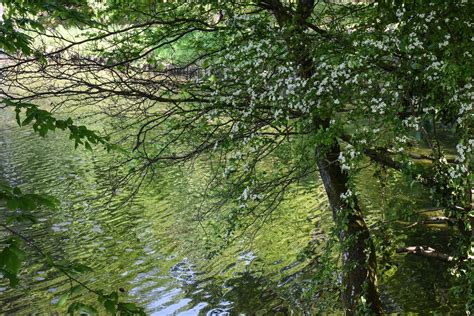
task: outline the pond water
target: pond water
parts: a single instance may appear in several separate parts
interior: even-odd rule
[[[36,224],[16,227],[57,260],[78,261],[92,267],[93,271],[80,278],[92,287],[110,291],[119,289],[123,299],[138,302],[150,315],[214,315],[311,313],[311,307],[296,294],[299,284],[303,284],[312,277],[306,272],[311,261],[302,259],[300,255],[317,236],[323,236],[329,231],[331,220],[321,185],[316,181],[310,181],[292,189],[289,196],[257,234],[230,247],[212,258],[208,258],[202,240],[204,236],[189,207],[199,202],[199,193],[205,184],[200,174],[185,167],[165,170],[143,188],[131,203],[124,204],[97,195],[104,186],[105,166],[114,158],[101,150],[89,151],[76,149],[62,132],[51,133],[44,139],[34,134],[30,128],[18,128],[11,113],[1,110],[0,115],[0,180],[27,190],[50,193],[62,202],[58,210],[42,210],[37,215],[40,221]],[[458,313],[462,311],[462,302],[455,301],[449,293],[451,283],[446,264],[431,259],[401,255],[390,257],[391,264],[384,271],[381,288],[386,309],[393,312],[444,313]],[[411,190],[397,183],[384,188],[365,172],[360,179],[361,201],[368,213],[368,221],[380,235],[401,244],[414,245],[427,244],[444,251],[451,235],[446,226],[416,227],[402,234],[401,229],[415,219],[408,211],[430,206],[424,194],[405,194]],[[41,264],[34,252],[30,252],[23,270],[19,288],[10,289],[5,279],[0,279],[0,312],[9,315],[44,314],[64,314],[64,308],[56,306],[60,294],[68,290],[69,282],[62,274]],[[81,301],[93,300],[93,296],[84,292],[78,295]],[[389,226],[378,225],[382,218],[389,222]],[[383,232],[389,227],[391,234]]]

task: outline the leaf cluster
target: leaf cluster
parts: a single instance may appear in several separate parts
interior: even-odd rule
[[[43,137],[50,131],[53,131],[57,129],[63,130],[68,130],[70,134],[69,138],[73,140],[76,148],[80,145],[83,145],[87,150],[92,150],[92,145],[102,144],[109,151],[113,146],[109,142],[109,137],[99,135],[95,132],[82,125],[75,125],[71,118],[63,119],[58,119],[51,114],[51,112],[41,109],[37,105],[23,102],[16,102],[9,100],[2,100],[6,105],[14,107],[16,114],[16,120],[19,126],[26,126],[33,122],[32,126],[33,130]],[[20,118],[23,111],[24,111],[25,119]]]

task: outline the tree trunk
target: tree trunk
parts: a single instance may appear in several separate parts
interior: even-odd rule
[[[365,300],[369,313],[378,315],[382,313],[382,309],[379,294],[377,288],[377,277],[375,249],[365,222],[356,200],[352,198],[352,204],[340,197],[348,191],[348,174],[342,171],[338,158],[340,153],[340,146],[336,143],[327,150],[317,149],[316,153],[318,158],[317,162],[321,178],[327,194],[334,219],[339,228],[339,236],[343,246],[343,279],[342,302],[347,316],[356,314],[357,307]]]
[[[341,170],[338,159],[340,152],[340,147],[334,138],[334,144],[328,148],[318,147],[316,151],[318,168],[333,212],[333,218],[340,229],[339,236],[343,246],[343,264],[344,268],[342,300],[346,315],[353,315],[364,297],[369,313],[379,315],[382,311],[377,285],[376,260],[375,249],[365,222],[356,200],[352,199],[353,203],[348,203],[340,196],[348,191],[348,175]],[[290,26],[290,31],[283,36],[287,44],[291,59],[297,67],[301,78],[310,79],[314,73],[315,66],[305,33],[306,21],[311,15],[315,6],[315,0],[301,0],[297,1],[296,11],[291,13],[285,8],[280,0],[258,1],[261,7],[271,12],[275,17],[279,25],[283,27]],[[316,131],[321,127],[328,128],[330,119],[323,119],[315,113],[313,117],[313,125]],[[319,34],[326,34],[324,30],[318,29]]]

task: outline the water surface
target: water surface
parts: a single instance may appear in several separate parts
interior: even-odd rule
[[[242,314],[311,313],[311,308],[298,291],[298,285],[311,283],[311,273],[303,272],[318,269],[317,263],[308,270],[311,261],[300,255],[319,238],[323,240],[332,224],[322,188],[315,178],[292,188],[286,202],[278,208],[256,235],[250,236],[210,259],[203,241],[205,236],[196,221],[193,210],[205,185],[204,177],[206,166],[180,167],[160,171],[138,194],[131,203],[123,204],[119,201],[127,192],[113,192],[118,198],[101,197],[107,177],[106,167],[114,158],[98,148],[92,152],[75,148],[63,132],[51,133],[44,139],[34,134],[30,128],[18,128],[10,112],[2,111],[0,115],[0,179],[26,190],[48,193],[60,199],[61,205],[58,210],[42,210],[38,212],[39,223],[16,227],[57,260],[80,261],[94,269],[80,278],[93,287],[108,291],[123,289],[122,298],[139,303],[150,315],[215,315]],[[446,264],[426,258],[399,255],[390,258],[391,264],[383,268],[382,288],[385,307],[390,311],[437,312],[461,312],[463,307],[449,295],[450,281]],[[393,239],[393,243],[425,244],[445,250],[450,231],[445,226],[417,227],[407,232],[401,230],[414,218],[409,211],[430,206],[425,194],[407,194],[407,189],[399,182],[383,188],[367,171],[360,178],[361,201],[368,213],[368,220],[375,232]],[[39,313],[62,314],[65,310],[56,306],[60,294],[68,290],[69,282],[64,276],[41,263],[33,252],[29,252],[29,258],[24,266],[19,289],[10,289],[4,279],[0,279],[0,313],[22,315]],[[79,295],[82,301],[93,301],[95,297],[84,292]],[[389,226],[379,226],[382,219],[390,222]]]

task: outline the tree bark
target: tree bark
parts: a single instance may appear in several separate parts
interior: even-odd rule
[[[449,262],[453,261],[454,257],[447,254],[441,253],[430,247],[426,246],[408,246],[410,247],[406,247],[398,248],[396,252],[399,253],[403,253],[414,254],[427,257],[438,259],[442,261]]]
[[[342,171],[338,158],[341,151],[336,139],[334,139],[333,145],[328,148],[321,146],[316,149],[317,161],[320,175],[325,188],[332,211],[334,220],[340,229],[339,236],[343,246],[343,279],[342,302],[347,315],[356,315],[357,308],[364,297],[370,314],[378,315],[382,313],[381,303],[377,287],[376,255],[374,246],[367,227],[357,203],[356,199],[350,204],[340,196],[348,191],[348,174]],[[298,68],[298,72],[302,78],[308,79],[312,77],[315,67],[311,53],[308,48],[304,30],[314,8],[315,0],[298,0],[295,12],[287,9],[280,0],[259,0],[258,5],[272,13],[280,26],[291,26],[292,31],[285,35],[291,59]],[[315,131],[322,127],[326,129],[329,125],[329,119],[324,119],[313,113],[313,126]]]
[[[342,171],[338,158],[340,153],[340,146],[335,142],[327,151],[318,147],[316,153],[318,158],[317,162],[320,175],[328,197],[334,220],[339,227],[339,236],[343,246],[343,280],[342,301],[346,315],[356,315],[357,308],[364,298],[370,313],[378,315],[382,313],[382,308],[377,286],[377,268],[375,248],[362,214],[356,200],[352,199],[353,203],[349,203],[340,196],[348,191],[348,174]]]

